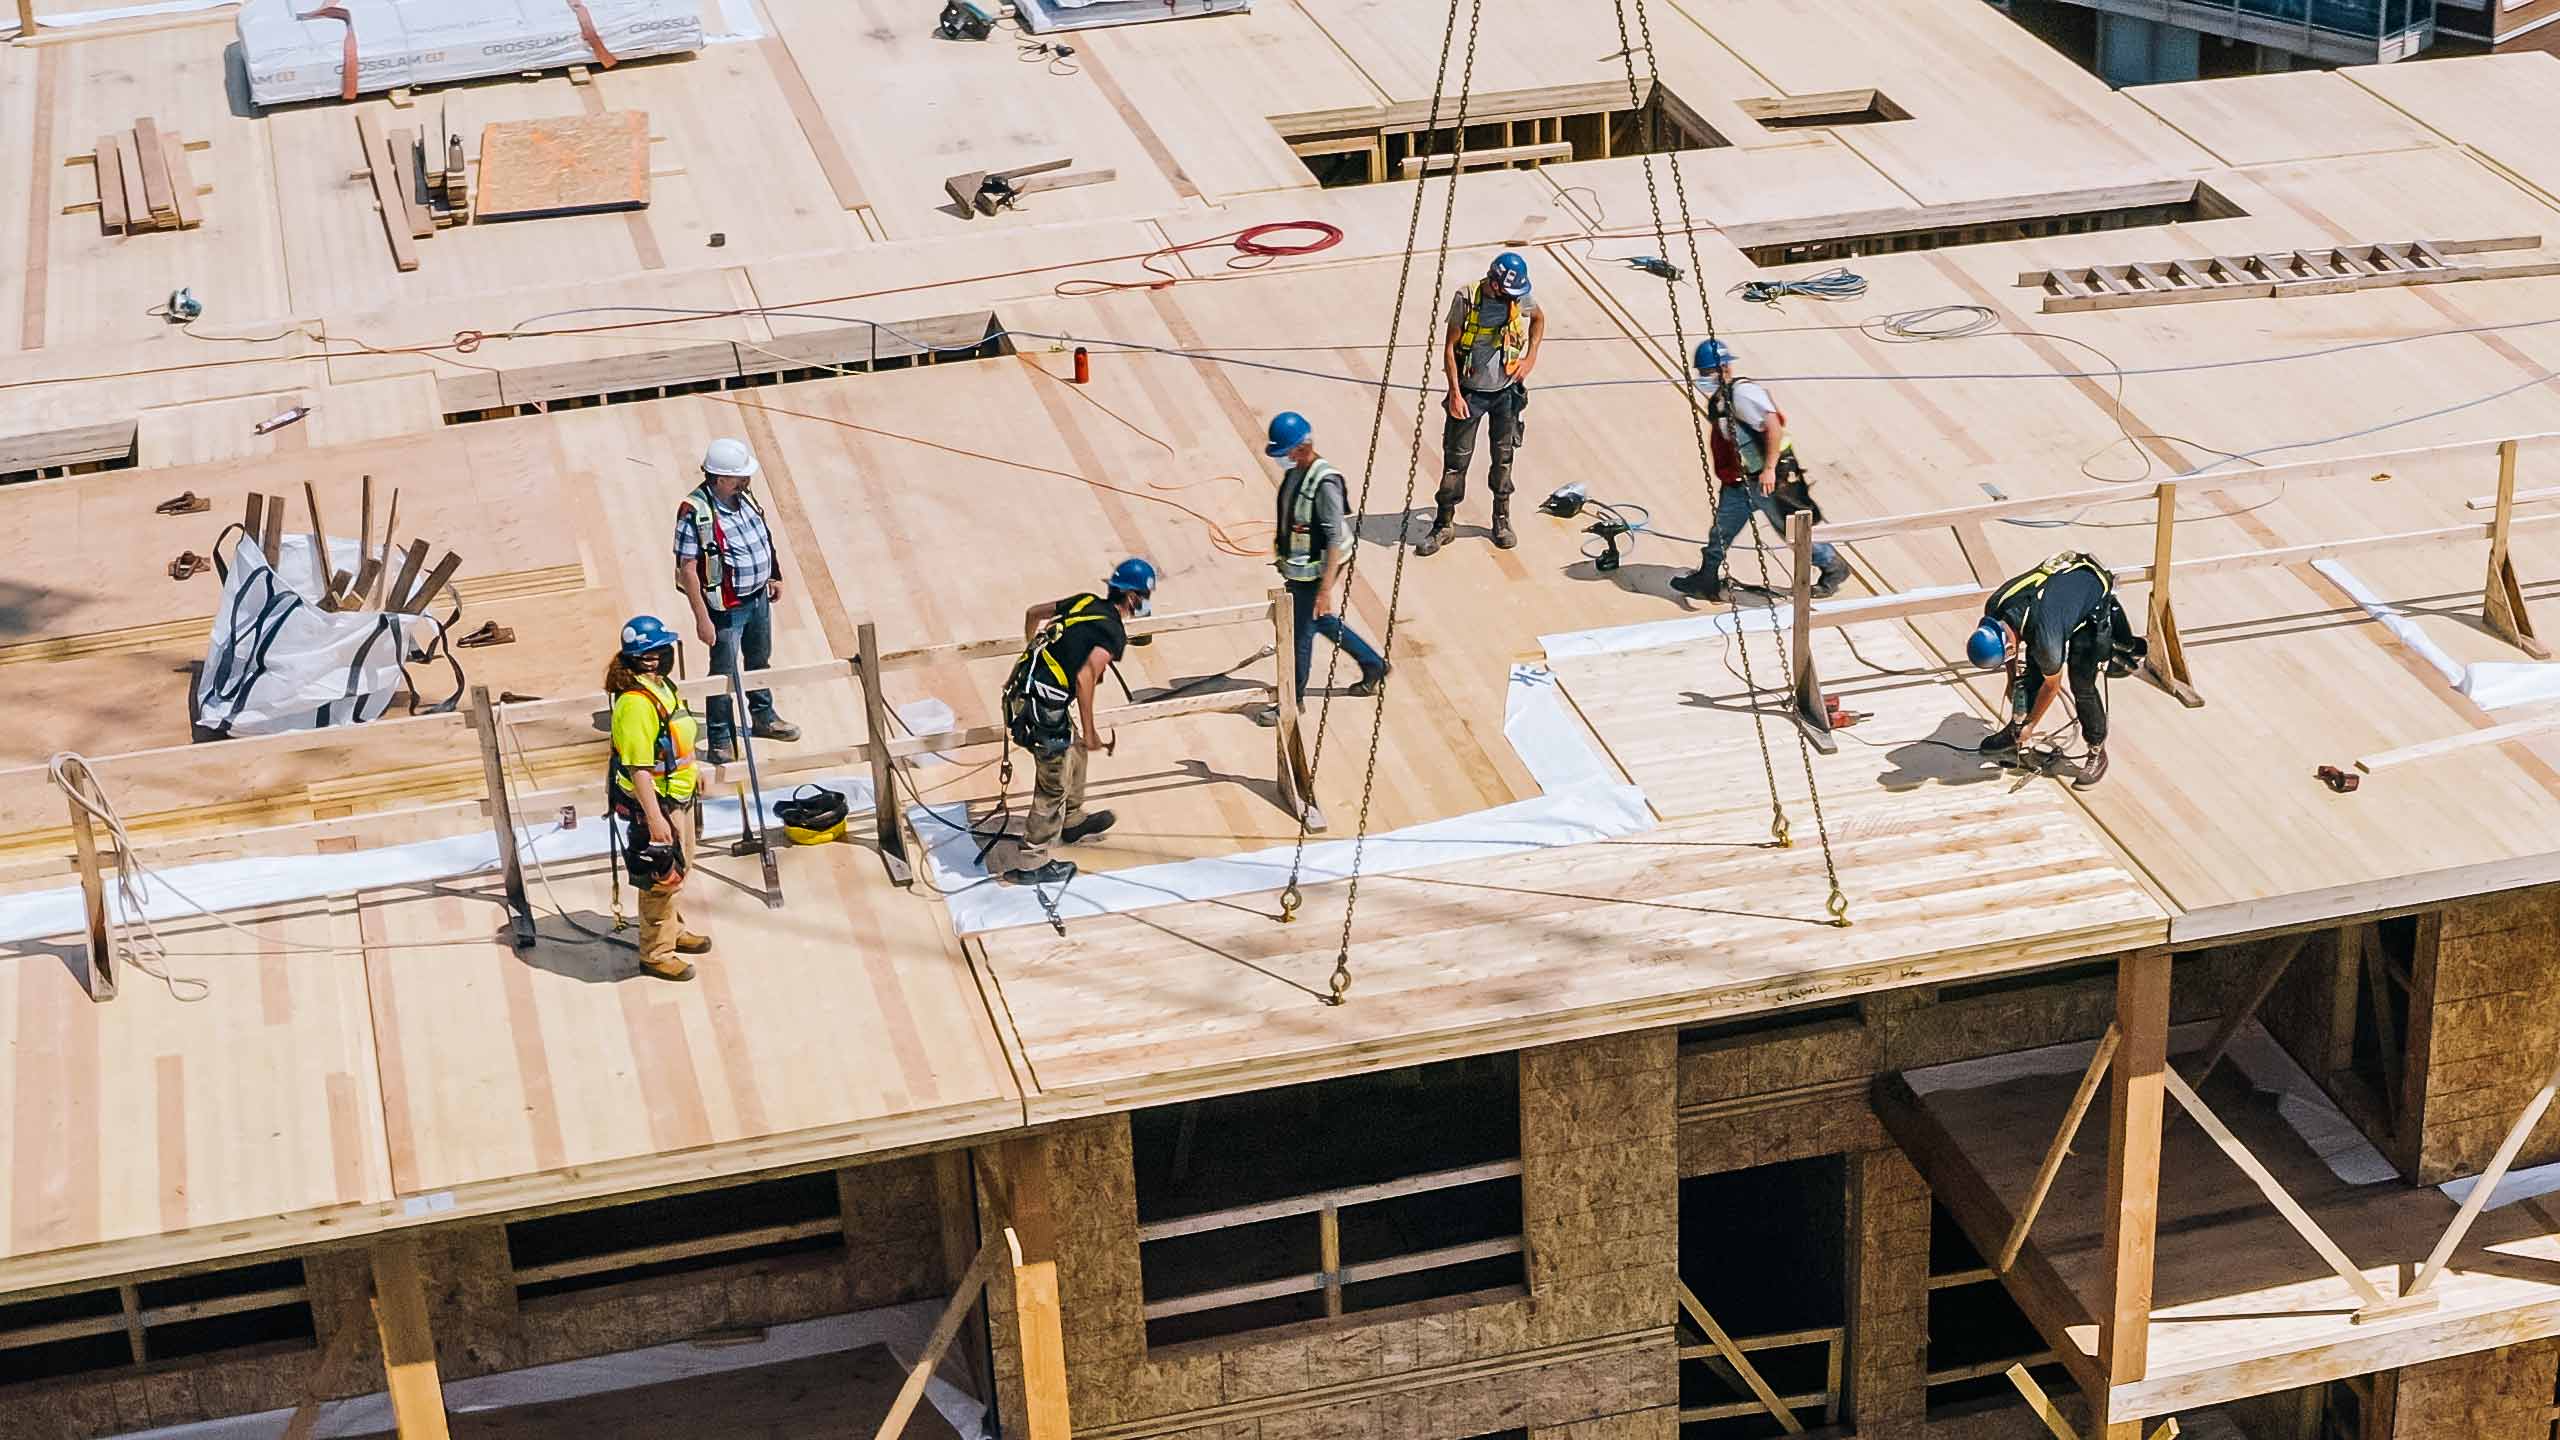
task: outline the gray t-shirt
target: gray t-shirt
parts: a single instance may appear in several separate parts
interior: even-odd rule
[[[1513,382],[1505,372],[1502,333],[1512,305],[1517,305],[1524,319],[1534,319],[1540,308],[1532,296],[1513,301],[1498,295],[1487,285],[1477,307],[1479,323],[1486,328],[1460,360],[1460,383],[1464,390],[1487,393],[1502,391]],[[1464,288],[1453,294],[1444,325],[1464,334],[1469,312],[1468,292]]]

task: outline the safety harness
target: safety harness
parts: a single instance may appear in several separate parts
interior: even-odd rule
[[[725,559],[724,534],[711,482],[707,480],[683,500],[685,514],[693,528],[697,543],[697,562],[707,608],[721,613],[736,607],[744,597],[736,595]],[[741,490],[738,499],[762,521],[764,513],[749,490]]]
[[[2097,575],[2102,585],[2100,603],[2069,633],[2076,635],[2085,630],[2091,631],[2103,654],[2103,666],[2111,678],[2123,678],[2133,673],[2147,656],[2147,640],[2135,633],[2116,593],[2114,576],[2111,568],[2084,552],[2062,551],[1998,588],[1986,608],[1986,614],[1998,615],[2015,598],[2030,591],[2039,591],[2054,579],[2073,570],[2085,569]]]
[[[606,788],[611,815],[624,824],[623,844],[615,849],[634,886],[642,888],[670,887],[681,880],[686,868],[681,844],[654,846],[647,841],[646,816],[637,803],[635,776],[639,773],[622,761],[618,747],[608,746]],[[689,714],[679,694],[672,709],[653,687],[645,684],[624,693],[642,696],[658,716],[658,735],[655,750],[655,768],[670,777],[679,763],[671,723],[680,714]]]
[[[1004,717],[1011,740],[1044,761],[1064,753],[1073,740],[1072,715],[1075,677],[1055,658],[1054,648],[1073,626],[1106,621],[1112,615],[1105,600],[1087,593],[1075,598],[1046,623],[1009,674],[1002,693]]]
[[[1717,437],[1731,447],[1745,474],[1756,475],[1764,462],[1766,426],[1754,427],[1741,420],[1731,397],[1739,387],[1753,382],[1744,377],[1737,377],[1730,382],[1718,384],[1708,398],[1709,417],[1715,424]],[[1778,464],[1781,470],[1801,467],[1795,459],[1794,439],[1791,433],[1781,444]],[[1771,396],[1771,413],[1784,425],[1786,416]]]
[[[1322,579],[1325,567],[1325,551],[1316,544],[1315,525],[1321,488],[1326,484],[1343,485],[1339,472],[1327,461],[1318,457],[1302,472],[1294,473],[1280,489],[1278,501],[1277,567],[1285,581],[1310,582]]]
[[[1506,306],[1506,318],[1500,329],[1502,351],[1506,373],[1515,370],[1528,351],[1530,328],[1529,311],[1510,296],[1495,295]],[[1462,360],[1472,354],[1477,344],[1496,327],[1483,323],[1482,314],[1489,280],[1480,280],[1463,290],[1467,305],[1459,336],[1459,353]]]

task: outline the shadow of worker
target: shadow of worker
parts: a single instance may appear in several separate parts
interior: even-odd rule
[[[1889,746],[1886,757],[1891,767],[1880,774],[1877,783],[1887,792],[1902,793],[1930,784],[1963,785],[1996,781],[2012,776],[2013,772],[1976,748],[1991,729],[1976,714],[1960,713],[1944,717],[1930,736]]]

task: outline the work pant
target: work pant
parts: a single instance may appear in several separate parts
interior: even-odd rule
[[[1060,755],[1036,761],[1034,792],[1016,868],[1029,869],[1045,864],[1063,829],[1084,820],[1088,755],[1081,746],[1071,743]]]
[[[1287,586],[1293,600],[1294,624],[1296,694],[1303,698],[1310,680],[1314,638],[1320,633],[1355,660],[1365,678],[1382,670],[1385,664],[1374,648],[1336,615],[1316,616],[1314,608],[1320,581],[1288,581]]]
[[[2107,648],[2095,625],[2073,636],[2066,653],[2067,682],[2083,740],[2091,749],[2104,745],[2108,732],[2108,718],[2101,677]],[[2024,668],[2029,704],[2047,678],[2030,664]],[[2016,713],[2023,719],[2023,708]]]
[[[1727,553],[1734,540],[1749,527],[1755,514],[1765,518],[1781,541],[1786,537],[1788,523],[1772,497],[1761,492],[1749,479],[1721,484],[1714,521],[1702,553],[1703,572],[1712,578],[1723,574]],[[1817,542],[1811,549],[1812,561],[1820,575],[1845,578],[1847,568],[1831,544]]]
[[[639,954],[645,962],[670,963],[677,959],[676,944],[685,927],[679,904],[680,891],[635,885],[640,922]],[[695,841],[694,817],[690,801],[681,804],[661,798],[660,806],[685,862],[678,875],[690,881]],[[645,821],[635,821],[639,829],[645,842]]]
[[[1527,395],[1525,384],[1516,384],[1497,392],[1461,391],[1470,413],[1466,420],[1448,419],[1444,427],[1444,473],[1434,499],[1443,511],[1452,510],[1465,498],[1467,473],[1471,466],[1479,428],[1489,419],[1493,445],[1488,472],[1488,489],[1499,500],[1507,500],[1513,491],[1512,463],[1524,436]]]
[[[715,631],[710,663],[712,675],[725,677],[737,672],[761,670],[770,666],[772,646],[772,608],[770,599],[761,596],[723,611],[711,612]],[[716,744],[732,744],[734,733],[733,701],[725,691],[709,697],[705,709],[709,742]],[[771,690],[761,688],[747,693],[752,725],[767,725],[778,718]]]

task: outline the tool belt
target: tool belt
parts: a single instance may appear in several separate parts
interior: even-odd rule
[[[655,844],[648,839],[646,818],[627,797],[616,797],[614,814],[625,821],[623,836],[623,865],[635,888],[671,892],[681,887],[689,869],[681,842],[673,836],[676,826],[689,823],[692,801],[677,802],[661,797],[660,806],[670,831],[670,840],[665,845]]]
[[[1789,519],[1797,513],[1807,513],[1815,525],[1824,524],[1825,517],[1810,488],[1809,479],[1793,448],[1789,448],[1780,453],[1774,468],[1770,502],[1782,519]]]

